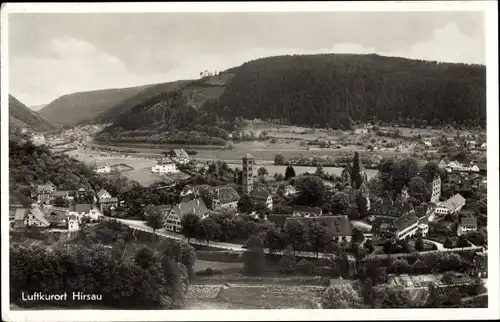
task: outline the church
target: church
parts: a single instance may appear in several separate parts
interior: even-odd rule
[[[366,198],[367,205],[367,209],[370,209],[369,191],[366,185],[367,180],[367,176],[366,172],[365,167],[361,161],[357,152],[355,152],[354,157],[352,162],[347,163],[347,164],[342,171],[341,176],[342,181],[344,188],[349,194],[351,198],[353,197],[355,192],[359,192],[362,196]],[[356,168],[356,162],[359,166],[358,167],[359,182],[356,182],[355,170]]]

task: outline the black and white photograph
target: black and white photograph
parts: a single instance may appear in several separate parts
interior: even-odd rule
[[[246,3],[9,3],[2,6],[1,104],[2,234],[2,319],[9,321],[232,320],[418,319],[499,318],[498,117],[498,5],[495,1],[333,2],[304,2]]]

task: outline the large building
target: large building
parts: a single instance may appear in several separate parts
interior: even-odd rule
[[[181,232],[181,222],[183,217],[190,213],[202,218],[210,211],[205,204],[202,199],[194,199],[188,202],[183,202],[174,207],[169,211],[164,220],[164,224],[166,229],[177,233]]]
[[[240,198],[236,190],[229,186],[218,187],[214,188],[212,194],[211,192],[212,209],[222,209],[220,208],[229,209],[237,209]]]
[[[366,201],[366,206],[368,210],[371,208],[369,191],[366,186],[367,178],[365,167],[361,161],[356,153],[353,159],[353,162],[346,165],[342,171],[341,176],[342,181],[345,186],[349,185],[352,189],[348,194],[351,199],[359,192]],[[359,164],[359,168],[358,175],[361,180],[357,183],[355,179],[356,177],[354,168],[355,160],[358,158]]]
[[[310,230],[313,224],[318,224],[324,226],[335,242],[350,242],[354,234],[353,232],[353,228],[347,216],[332,216],[310,217],[297,217],[293,216],[285,219],[285,228],[290,222],[294,221],[298,221],[302,223],[306,232]]]
[[[435,210],[435,213],[441,215],[451,214],[457,212],[465,205],[466,201],[466,200],[463,196],[459,194],[455,194],[455,195],[449,198],[449,199],[442,203],[437,206]]]
[[[242,159],[242,189],[244,194],[247,194],[253,190],[254,184],[254,174],[255,160],[248,152]]]
[[[161,160],[159,163],[151,168],[151,172],[156,173],[166,174],[171,173],[178,173],[179,171],[176,166],[174,162],[165,160]]]

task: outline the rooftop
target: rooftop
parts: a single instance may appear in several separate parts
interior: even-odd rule
[[[293,212],[312,213],[319,215],[323,214],[322,213],[322,209],[318,207],[300,206],[297,206],[293,207]]]
[[[445,207],[451,210],[452,211],[465,204],[466,200],[464,197],[457,193],[441,204],[440,207]]]
[[[205,214],[209,211],[203,200],[199,198],[200,199],[194,199],[190,201],[186,202],[183,202],[174,207],[173,207],[172,211],[175,211],[179,218],[180,219],[181,219],[186,215],[190,213],[192,213],[198,216]]]
[[[461,226],[477,226],[477,218],[474,218],[470,217],[468,218],[462,218],[461,221]]]
[[[352,226],[347,216],[323,216],[321,217],[292,217],[286,219],[286,223],[295,220],[299,221],[303,223],[306,230],[309,230],[312,224],[317,223],[326,226],[327,231],[334,236],[352,236]]]

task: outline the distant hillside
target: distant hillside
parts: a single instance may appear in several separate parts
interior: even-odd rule
[[[198,80],[183,81],[161,84],[150,87],[110,109],[98,118],[99,122],[112,123],[112,125],[106,128],[95,138],[99,141],[112,142],[126,142],[187,144],[212,145],[224,145],[229,136],[228,131],[234,130],[238,125],[239,119],[232,122],[226,122],[210,111],[203,108],[205,102],[211,99],[215,99],[224,92],[225,85],[232,78],[232,74],[222,73],[215,76],[208,76]]]
[[[152,84],[142,86],[118,89],[111,89],[81,92],[65,95],[51,102],[40,111],[40,114],[55,124],[72,126],[83,122],[93,120],[99,115],[103,113],[108,109],[129,98],[135,95]]]
[[[232,70],[235,74],[220,97],[207,103],[205,107],[230,121],[236,117],[268,119],[288,124],[329,126],[334,128],[350,126],[351,121],[377,121],[416,126],[447,124],[472,125],[486,127],[486,67],[482,65],[472,65],[431,62],[373,55],[324,54],[326,55],[303,55],[270,57],[252,61]]]
[[[30,109],[34,111],[39,111],[45,107],[46,106],[48,105],[46,104],[41,104],[39,105],[29,106]]]
[[[11,95],[9,95],[9,122],[11,126],[16,127],[22,128],[23,127],[32,129],[36,131],[42,132],[55,130],[57,128],[38,113],[29,109],[28,107]]]

